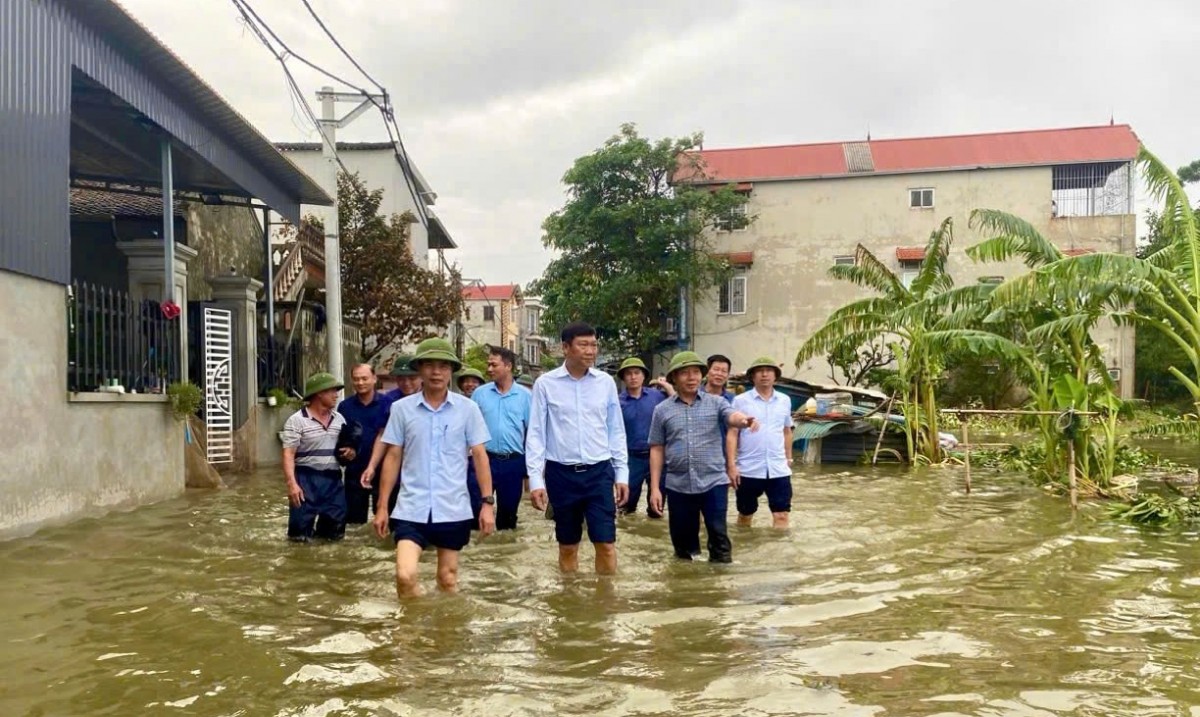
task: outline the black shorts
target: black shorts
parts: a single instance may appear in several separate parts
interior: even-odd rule
[[[793,491],[790,477],[770,478],[750,478],[742,477],[739,486],[736,490],[736,507],[739,514],[748,516],[754,514],[758,508],[758,499],[765,493],[767,497],[768,507],[772,513],[790,512]]]
[[[393,519],[391,525],[395,542],[406,540],[415,543],[423,549],[430,547],[460,551],[469,543],[474,521],[468,520],[435,523],[431,522],[425,523]]]

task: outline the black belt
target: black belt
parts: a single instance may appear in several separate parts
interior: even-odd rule
[[[499,453],[488,451],[487,454],[491,459],[503,461],[523,458],[524,454],[519,452]]]
[[[549,461],[554,463],[565,470],[572,471],[578,473],[590,471],[596,467],[609,463],[612,459],[608,459],[592,464],[565,464],[554,461]]]
[[[630,450],[628,454],[632,456],[643,457],[648,457],[650,454],[650,449],[644,450]]]

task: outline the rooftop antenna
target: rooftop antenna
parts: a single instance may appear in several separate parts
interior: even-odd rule
[[[866,141],[869,142],[871,141],[871,132],[869,123],[868,122],[867,128],[867,132]]]

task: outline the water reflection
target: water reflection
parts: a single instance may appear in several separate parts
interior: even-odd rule
[[[969,496],[954,472],[801,471],[795,480],[797,510],[790,533],[734,529],[734,565],[672,562],[665,524],[633,515],[622,524],[622,573],[614,579],[557,575],[551,525],[529,511],[522,531],[470,547],[463,557],[462,594],[395,603],[390,549],[361,531],[338,545],[293,546],[281,541],[285,512],[276,475],[256,475],[221,493],[196,493],[171,503],[74,525],[0,545],[0,636],[0,715],[154,714],[322,716],[363,715],[951,715],[1182,714],[1199,702],[1196,612],[1200,603],[1195,534],[1145,532],[1107,521],[1098,505],[1072,517],[1064,501],[1047,497],[1019,477],[981,474]]]

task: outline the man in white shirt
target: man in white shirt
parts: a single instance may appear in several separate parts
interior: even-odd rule
[[[584,524],[596,552],[595,567],[598,574],[611,574],[617,570],[615,508],[624,505],[628,497],[628,469],[626,436],[615,384],[611,377],[593,367],[598,349],[595,329],[580,321],[565,326],[561,334],[564,364],[540,377],[533,388],[525,455],[532,505],[542,511],[549,504],[553,510],[559,547],[559,568],[564,572],[578,571],[578,555]]]
[[[762,429],[756,432],[730,427],[727,433],[727,450],[729,455],[736,455],[736,464],[729,477],[735,487],[739,526],[750,526],[758,506],[758,500],[765,492],[774,528],[787,529],[792,496],[791,469],[793,462],[793,422],[790,398],[774,389],[774,384],[781,374],[779,365],[769,357],[760,357],[749,366],[748,373],[754,387],[734,399],[733,405],[735,409],[756,419]]]
[[[437,584],[443,592],[456,591],[459,552],[469,541],[474,519],[467,484],[467,458],[469,450],[484,501],[477,524],[484,537],[495,529],[491,474],[484,446],[490,437],[479,407],[469,399],[449,391],[451,377],[462,366],[448,341],[433,337],[420,343],[411,365],[422,374],[422,391],[394,402],[382,439],[386,447],[373,527],[382,538],[391,530],[396,546],[396,585],[400,599],[419,596],[418,567],[421,552],[431,544],[437,551]],[[387,507],[392,488],[402,473],[395,509],[388,516]]]

